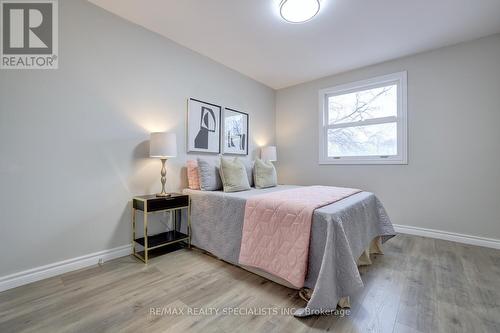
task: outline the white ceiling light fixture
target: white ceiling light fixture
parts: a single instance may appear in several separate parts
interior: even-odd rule
[[[282,0],[280,4],[280,14],[282,18],[286,21],[290,23],[301,23],[309,21],[317,15],[320,9],[320,4],[319,0]]]

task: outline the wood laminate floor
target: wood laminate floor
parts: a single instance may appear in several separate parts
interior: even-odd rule
[[[398,235],[384,245],[385,255],[376,256],[373,265],[359,269],[366,287],[351,297],[352,308],[349,316],[321,316],[299,319],[290,315],[270,314],[266,312],[304,306],[296,292],[195,250],[181,250],[153,259],[147,267],[132,257],[121,258],[99,266],[73,272],[0,293],[0,332],[241,332],[319,332],[324,331],[349,332],[500,332],[500,251],[414,236]],[[247,312],[228,316],[229,311]],[[201,311],[197,314],[187,315],[188,311]],[[207,313],[219,308],[219,313]]]

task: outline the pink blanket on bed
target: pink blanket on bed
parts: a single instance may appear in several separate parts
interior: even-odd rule
[[[307,271],[307,264],[312,218],[315,209],[338,201],[361,191],[357,189],[322,186],[310,186],[258,195],[247,199],[246,204],[239,263],[245,265],[258,268],[281,278],[287,281],[297,288],[303,287]]]

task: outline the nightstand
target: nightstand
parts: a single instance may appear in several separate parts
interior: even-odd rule
[[[133,198],[132,209],[132,220],[133,236],[132,240],[133,250],[133,255],[146,263],[148,262],[148,251],[179,242],[185,242],[190,248],[191,242],[190,207],[190,199],[188,195],[172,193],[170,197],[158,197],[154,195],[137,196]],[[174,226],[173,230],[153,235],[148,235],[148,214],[155,212],[164,212],[169,211]],[[187,209],[187,234],[178,231],[177,213],[183,209]],[[144,237],[136,238],[136,217],[137,211],[143,211]],[[144,256],[139,255],[136,250],[137,243],[144,247]]]

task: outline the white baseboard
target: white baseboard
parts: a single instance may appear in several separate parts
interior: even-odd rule
[[[0,277],[0,292],[6,290],[44,279],[72,271],[98,264],[101,258],[103,262],[132,254],[132,248],[130,244],[111,249],[93,253],[79,257],[66,260],[35,268],[5,276]]]
[[[130,255],[132,251],[131,245],[125,245],[119,247],[90,254],[75,258],[62,261],[9,275],[0,278],[0,292],[30,283],[55,276],[72,271],[98,264],[100,259],[107,261],[125,256]],[[394,225],[395,231],[399,233],[414,235],[445,240],[461,243],[497,249],[500,249],[500,240],[455,233],[439,230],[400,225]]]
[[[439,239],[472,245],[486,247],[496,249],[500,249],[500,240],[482,237],[468,235],[450,232],[439,230],[416,227],[410,226],[398,225],[394,225],[395,231],[399,233],[414,235],[432,238]]]

